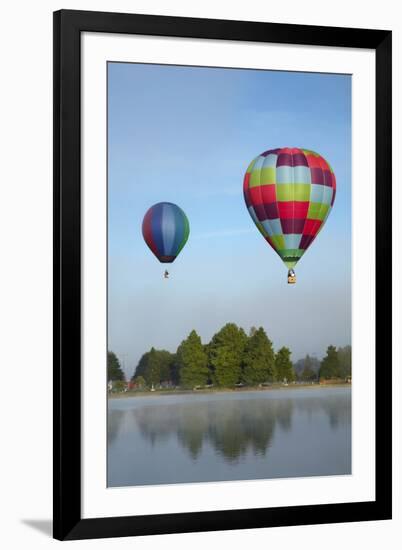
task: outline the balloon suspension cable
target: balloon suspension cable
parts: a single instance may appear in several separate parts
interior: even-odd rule
[[[289,269],[288,272],[288,284],[295,284],[296,282],[296,278],[295,271],[293,269]]]

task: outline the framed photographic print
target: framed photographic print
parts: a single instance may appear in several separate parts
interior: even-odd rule
[[[61,10],[54,15],[54,536],[60,540],[386,519],[391,517],[391,31]]]

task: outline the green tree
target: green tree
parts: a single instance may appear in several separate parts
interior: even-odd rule
[[[349,345],[347,346],[338,348],[339,367],[340,373],[339,371],[340,377],[345,379],[351,376],[351,365],[352,361],[351,352],[351,346]]]
[[[153,346],[149,353],[147,362],[146,377],[147,381],[149,381],[149,385],[153,386],[160,383],[160,364],[158,356],[157,351]]]
[[[115,380],[114,379],[113,384],[112,392],[122,392],[125,390],[126,386],[125,382],[121,380]]]
[[[174,355],[165,350],[156,350],[153,346],[150,351],[142,355],[133,375],[132,380],[141,375],[145,379],[147,386],[159,385],[165,382],[169,382],[172,380],[172,376],[174,359]]]
[[[294,368],[295,374],[297,379],[301,380],[302,378],[302,373],[304,369],[304,363],[305,359],[304,358],[296,361],[293,366],[294,366]]]
[[[156,350],[158,358],[159,366],[159,377],[160,383],[168,382],[172,382],[172,374],[174,358],[174,354],[173,354],[166,350]]]
[[[255,326],[252,326],[249,331],[249,335],[247,336],[251,337],[256,333],[257,329]]]
[[[124,381],[125,377],[119,361],[115,353],[108,351],[107,356],[107,371],[108,381],[115,381],[119,380]]]
[[[339,378],[341,374],[340,371],[340,366],[338,353],[335,346],[330,345],[327,349],[326,355],[323,359],[321,363],[319,374],[319,379],[330,379]]]
[[[286,347],[282,347],[277,353],[275,359],[276,375],[278,381],[284,381],[291,382],[295,380],[295,374],[292,362],[290,358],[292,352]]]
[[[274,380],[276,375],[275,368],[275,356],[271,341],[268,338],[263,328],[261,327],[257,329],[253,328],[250,332],[250,335],[244,348],[243,361],[242,381],[248,385],[258,384],[264,382],[270,382]]]
[[[187,339],[183,341],[177,349],[176,358],[176,362],[179,368],[179,375],[180,385],[187,387],[194,387],[204,385],[207,383],[209,374],[208,365],[208,358],[200,339],[195,330],[192,330]]]
[[[306,381],[311,381],[316,379],[317,378],[317,374],[313,368],[313,362],[310,356],[307,354],[304,360],[304,364],[303,369],[300,376],[301,380]]]
[[[148,385],[148,381],[146,375],[149,352],[145,352],[141,357],[134,371],[134,373],[131,379],[133,382],[136,377],[141,376],[142,376]]]
[[[176,353],[172,354],[171,353],[170,372],[170,382],[175,386],[179,385],[180,380],[180,376],[179,372],[180,370],[180,366],[178,362],[177,354]]]
[[[214,335],[208,347],[209,353],[209,361],[212,373],[211,376],[213,382],[219,386],[231,387],[240,381],[241,375],[241,368],[243,360],[243,354],[247,341],[247,336],[242,328],[233,323],[227,323],[221,330]]]

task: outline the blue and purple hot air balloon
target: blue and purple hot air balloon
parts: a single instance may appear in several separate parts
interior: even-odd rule
[[[143,237],[147,245],[161,263],[172,263],[176,258],[188,240],[189,232],[189,222],[186,215],[183,210],[174,203],[164,202],[160,202],[149,208],[144,217],[142,225],[142,231]]]

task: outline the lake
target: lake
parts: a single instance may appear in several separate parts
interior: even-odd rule
[[[261,391],[246,391],[204,394],[200,393],[140,396],[108,400],[108,486],[120,486],[279,478],[310,476],[345,475],[351,473],[351,387],[321,388],[289,388]]]

